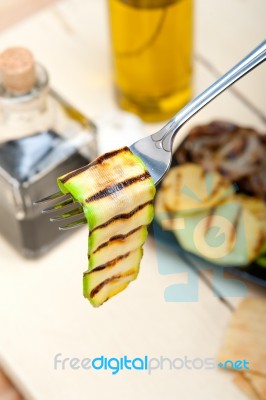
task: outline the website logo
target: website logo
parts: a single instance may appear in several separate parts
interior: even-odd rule
[[[212,370],[217,368],[217,366],[222,369],[249,370],[249,362],[245,360],[227,360],[223,363],[219,361],[218,365],[214,357],[190,357],[186,355],[179,357],[167,357],[163,356],[155,357],[151,357],[147,355],[135,357],[130,357],[127,355],[120,357],[107,357],[103,355],[89,358],[90,357],[79,358],[81,357],[64,357],[62,353],[59,353],[54,356],[53,367],[56,370],[73,370],[108,371],[113,375],[123,372],[138,371],[150,374],[156,371],[170,371],[177,372],[181,370]]]

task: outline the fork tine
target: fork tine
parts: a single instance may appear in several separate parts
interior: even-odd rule
[[[36,201],[33,204],[35,205],[45,203],[53,200],[60,199],[62,201],[63,199],[67,199],[71,196],[70,193],[67,193],[65,194],[60,191],[51,195]]]
[[[61,214],[58,216],[51,218],[50,219],[51,222],[60,221],[76,216],[84,216],[83,210],[82,207],[79,207],[75,209],[65,213]]]
[[[42,214],[49,213],[56,211],[61,211],[66,209],[71,205],[76,204],[75,202],[74,204],[73,198],[72,198],[65,200],[61,202],[55,204],[55,205],[42,210]]]
[[[60,226],[59,229],[59,230],[63,230],[62,231],[76,228],[80,227],[82,225],[86,224],[87,222],[86,218],[82,218],[82,219],[69,223],[64,226]]]

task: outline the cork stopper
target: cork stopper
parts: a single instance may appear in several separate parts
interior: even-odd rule
[[[20,47],[14,47],[6,50],[0,54],[0,72],[2,83],[6,90],[13,92],[17,94],[21,94],[29,92],[35,84],[36,80],[35,63],[32,53],[28,50],[24,48]]]

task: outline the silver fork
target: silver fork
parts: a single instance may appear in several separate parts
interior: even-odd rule
[[[130,150],[136,155],[140,157],[144,162],[155,183],[158,184],[166,174],[170,166],[172,158],[172,151],[173,141],[177,133],[177,145],[181,144],[188,132],[179,132],[180,128],[194,115],[217,96],[239,79],[260,64],[266,59],[266,40],[265,40],[243,59],[204,91],[196,97],[190,102],[167,123],[162,129],[148,137],[139,140],[130,146]],[[45,213],[58,212],[64,212],[57,216],[50,218],[51,221],[63,221],[71,219],[72,221],[63,226],[58,227],[63,230],[75,228],[87,222],[80,204],[75,202],[70,194],[65,194],[58,192],[36,202],[34,204],[42,204],[48,202],[57,202],[41,212]]]

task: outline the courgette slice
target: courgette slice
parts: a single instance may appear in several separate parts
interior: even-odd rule
[[[70,193],[74,199],[82,205],[89,229],[88,250],[88,270],[84,273],[83,282],[83,294],[95,306],[100,306],[104,302],[127,287],[129,283],[137,277],[143,252],[142,248],[147,236],[147,225],[151,223],[154,214],[153,201],[155,194],[155,186],[150,175],[141,159],[134,155],[129,148],[126,147],[104,154],[88,165],[71,172],[60,177],[57,182],[60,189],[63,193]]]
[[[201,165],[190,163],[186,163],[172,168],[164,179],[160,191],[162,191],[164,195],[164,200],[165,206],[169,212],[178,212],[184,215],[191,215],[208,209],[222,202],[230,195],[234,194],[234,187],[231,182],[224,177],[219,173],[215,171],[206,171]]]
[[[188,251],[199,255],[215,263],[224,266],[243,266],[247,265],[258,257],[264,238],[264,233],[260,221],[242,204],[230,201],[218,205],[206,211],[186,217],[184,229],[175,229],[174,233],[181,245]],[[173,220],[173,229],[175,224]]]
[[[244,266],[256,260],[257,264],[262,250],[262,244],[265,243],[266,235],[266,229],[265,225],[266,217],[266,210],[265,205],[261,200],[240,194],[224,196],[222,202],[218,202],[210,207],[197,207],[197,210],[192,209],[190,215],[185,208],[186,213],[183,213],[184,202],[178,201],[175,212],[169,209],[168,205],[171,201],[171,195],[172,185],[169,190],[164,185],[156,197],[155,212],[158,223],[166,230],[170,230],[175,236],[177,240],[184,249],[208,260],[215,264],[223,266]],[[228,188],[226,195],[233,191]]]

